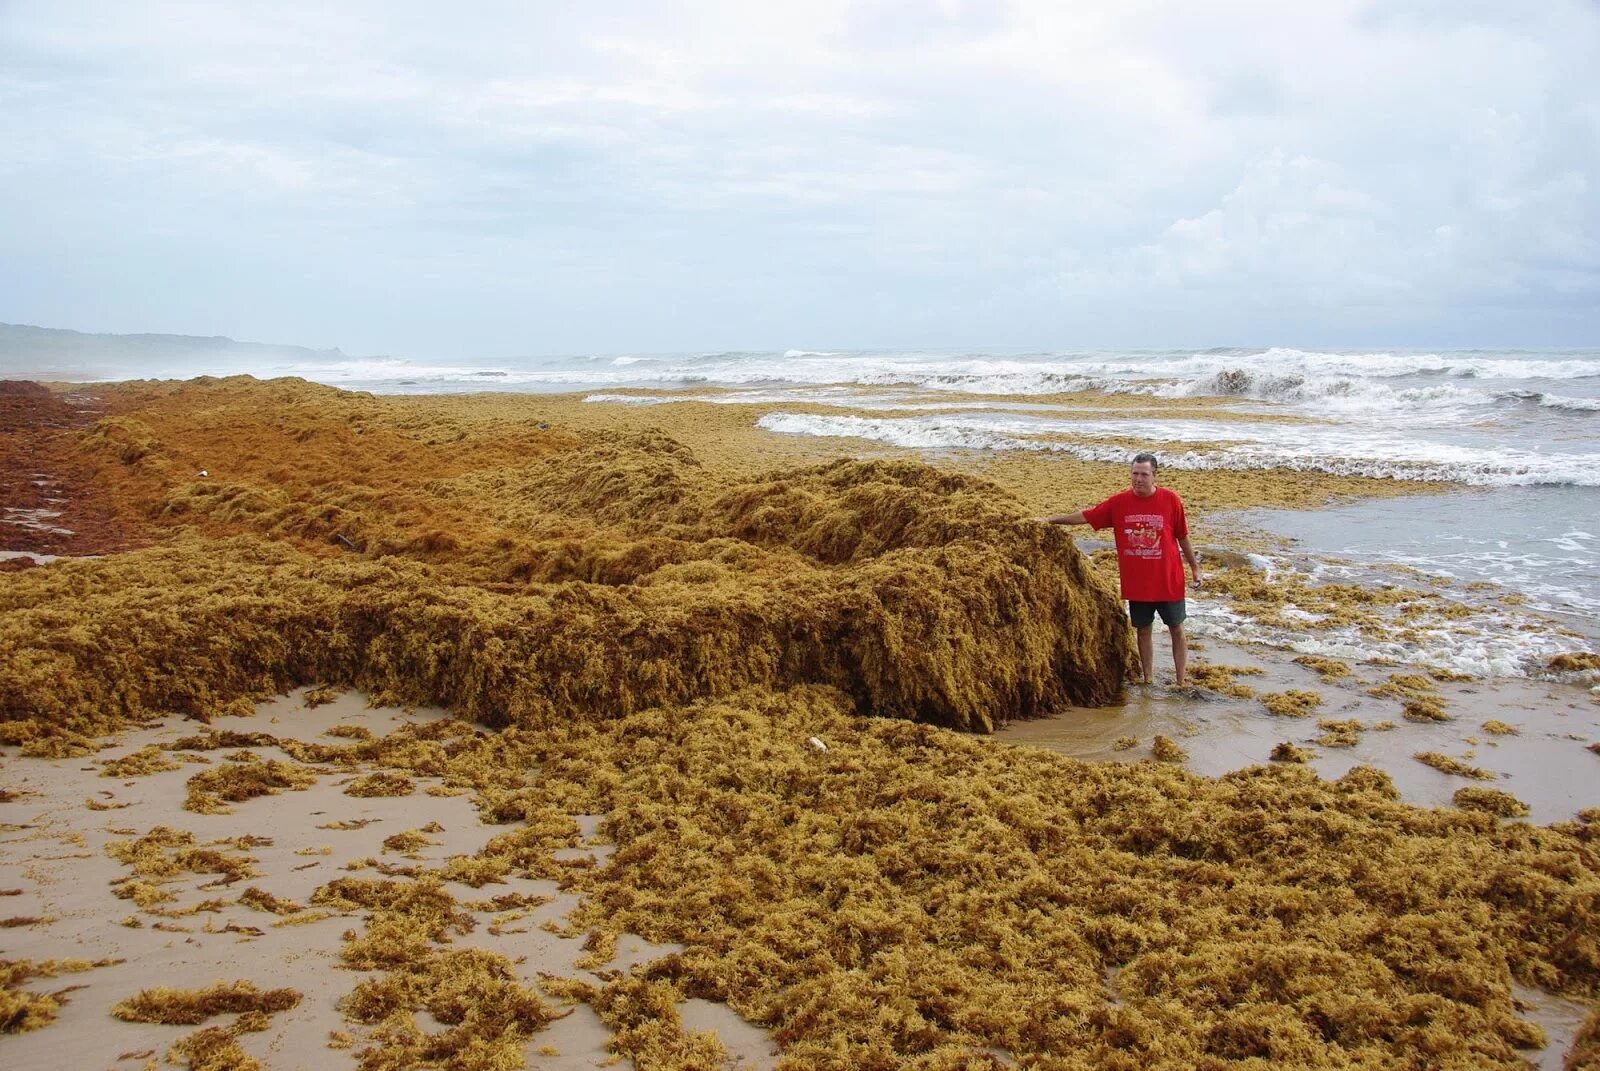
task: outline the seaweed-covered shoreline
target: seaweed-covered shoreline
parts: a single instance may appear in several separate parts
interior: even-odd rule
[[[1112,590],[1064,533],[1025,521],[1031,505],[988,481],[904,460],[788,456],[724,465],[716,428],[691,429],[692,449],[659,432],[544,421],[527,399],[465,417],[462,400],[377,400],[292,381],[227,380],[105,387],[93,419],[8,431],[7,450],[26,452],[137,549],[0,576],[0,790],[40,833],[0,845],[0,878],[37,917],[0,932],[6,978],[0,1021],[47,1035],[78,994],[49,995],[52,974],[119,979],[115,999],[163,1013],[218,1004],[239,1020],[170,1040],[175,1061],[237,1060],[280,1023],[340,1021],[321,1056],[364,1068],[564,1066],[541,1046],[561,1005],[577,1002],[605,1023],[610,1051],[642,1068],[717,1066],[728,1050],[680,1020],[685,1001],[714,1001],[767,1031],[781,1067],[1520,1067],[1544,1039],[1515,997],[1515,983],[1591,1002],[1600,996],[1600,814],[1540,827],[1476,809],[1422,809],[1402,803],[1386,775],[1361,766],[1335,781],[1281,762],[1206,779],[1163,761],[1093,764],[961,733],[1119,697],[1130,640]],[[266,962],[297,932],[329,958],[318,999],[275,998],[271,1018],[229,996],[278,986],[276,977],[142,996],[114,960],[124,941],[156,957],[155,931],[218,948],[243,940]],[[386,829],[381,858],[350,858],[329,874],[314,843],[286,858],[236,827],[279,801],[322,792],[349,812],[411,801],[415,830]],[[331,727],[332,743],[307,739],[317,695],[293,709],[268,698],[309,683],[365,690],[379,703],[447,705],[454,719]],[[82,960],[52,967],[53,837],[116,873],[75,926]],[[480,917],[513,932],[538,880],[572,901],[557,928],[586,949],[570,970],[518,959],[515,932],[479,948]],[[465,798],[482,825],[435,851],[438,820]],[[86,758],[123,785],[86,798],[61,795]],[[594,815],[605,858],[574,858],[582,815]],[[635,935],[661,950],[619,965],[617,947]],[[250,924],[242,911],[307,925]]]
[[[914,463],[841,461],[733,483],[716,480],[688,451],[665,437],[490,432],[478,441],[410,429],[327,387],[203,383],[134,405],[87,428],[78,445],[117,510],[156,544],[133,552],[17,575],[0,594],[0,668],[9,682],[0,710],[10,741],[48,750],[47,739],[170,711],[203,717],[234,703],[321,681],[363,688],[395,702],[440,704],[487,724],[552,723],[710,697],[746,688],[828,683],[851,695],[860,711],[982,730],[1068,704],[1101,705],[1118,696],[1132,656],[1116,600],[1063,534],[1025,521],[997,487]]]

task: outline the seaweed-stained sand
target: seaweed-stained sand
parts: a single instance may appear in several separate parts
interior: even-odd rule
[[[1330,783],[1299,767],[1258,767],[1210,780],[1159,762],[1093,764],[926,726],[853,716],[830,689],[811,689],[638,714],[548,733],[485,732],[450,718],[279,701],[256,716],[132,731],[91,758],[9,760],[5,880],[30,923],[7,930],[7,959],[103,963],[65,977],[25,979],[15,992],[44,996],[65,989],[55,1024],[3,1040],[24,1066],[162,1052],[205,1029],[238,1030],[237,1043],[270,1066],[489,1066],[478,1058],[578,1067],[622,1055],[647,1068],[758,1065],[780,1048],[783,1066],[1213,1066],[1248,1053],[1270,1061],[1391,1067],[1425,1052],[1429,1066],[1521,1067],[1528,1058],[1557,1059],[1596,974],[1592,824],[1540,828],[1455,809],[1416,810],[1370,767]],[[155,985],[201,991],[220,981],[300,994],[293,1007],[256,1022],[222,1014],[214,1027],[127,1025],[107,1012]],[[310,771],[305,787],[252,796],[270,763]]]
[[[274,1068],[355,1066],[369,1030],[346,1020],[337,1006],[359,979],[341,960],[342,934],[361,925],[362,909],[318,903],[318,890],[351,875],[405,882],[453,857],[473,857],[501,827],[483,824],[467,793],[445,788],[443,778],[405,775],[412,787],[402,795],[349,795],[346,790],[374,772],[367,764],[318,770],[310,786],[236,803],[229,814],[199,814],[183,808],[187,780],[201,770],[225,769],[248,752],[264,761],[295,762],[277,746],[170,751],[201,728],[189,722],[124,733],[91,758],[7,762],[0,824],[0,915],[40,920],[0,931],[5,959],[33,961],[87,960],[97,967],[28,982],[22,988],[45,994],[65,990],[50,1027],[3,1038],[0,1050],[11,1067],[155,1065],[196,1026],[138,1024],[113,1017],[112,1006],[156,985],[185,990],[244,979],[261,989],[288,988],[302,995],[292,1009],[272,1016],[267,1029],[239,1035],[244,1050]],[[578,898],[555,881],[505,874],[483,888],[446,880],[438,885],[471,923],[450,945],[504,955],[522,982],[535,990],[544,975],[598,982],[606,970],[621,970],[679,949],[625,934],[609,957],[585,949],[584,932],[561,933]],[[309,708],[300,693],[262,704],[257,717],[224,719],[217,729],[336,746],[362,730],[380,738],[402,727],[446,720],[441,710],[370,709],[353,693]],[[553,1020],[522,1046],[530,1067],[581,1068],[608,1065],[611,1031],[586,1004],[555,1007]],[[686,1031],[716,1031],[733,1067],[773,1067],[770,1039],[717,1002],[687,998],[678,1007]],[[142,884],[158,891],[145,905],[121,897],[138,878],[137,869],[116,857],[157,829],[216,855],[198,872],[177,866]],[[551,850],[553,860],[574,865],[602,864],[613,848],[596,833],[597,816],[577,815],[578,844]],[[153,748],[175,767],[139,776],[105,777],[106,765]]]

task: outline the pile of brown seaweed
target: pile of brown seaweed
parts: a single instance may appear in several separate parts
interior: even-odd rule
[[[723,1000],[774,1031],[793,1067],[975,1067],[991,1047],[1043,1068],[1218,1068],[1239,1066],[1519,1068],[1542,1034],[1517,1014],[1512,979],[1592,999],[1600,990],[1600,828],[1585,823],[1539,828],[1478,813],[1404,806],[1384,775],[1364,767],[1331,784],[1300,767],[1255,768],[1212,781],[1159,762],[1093,766],[1033,749],[998,746],[922,725],[850,718],[843,696],[810,689],[629,716],[542,745],[540,794],[567,811],[599,811],[618,849],[607,867],[570,873],[585,897],[584,924],[685,943],[688,951],[639,972],[688,994]],[[826,753],[803,746],[813,734],[828,743]]]
[[[238,1015],[230,1027],[208,1027],[175,1041],[166,1057],[169,1064],[185,1063],[194,1071],[259,1071],[261,1065],[236,1042],[241,1034],[267,1030],[269,1017],[299,1005],[302,994],[289,988],[260,991],[251,982],[241,980],[228,983],[216,983],[202,990],[179,990],[163,987],[144,990],[112,1007],[113,1016],[131,1022],[196,1025],[219,1015]]]
[[[347,962],[388,973],[357,988],[345,1010],[411,1053],[460,1051],[466,1030],[500,1053],[523,1044],[543,1011],[493,962],[456,963],[448,934],[469,922],[438,882],[552,875],[584,898],[571,923],[603,961],[623,931],[684,945],[685,951],[595,983],[547,979],[549,995],[588,1002],[618,1031],[612,1048],[644,1068],[691,1068],[715,1062],[712,1042],[684,1031],[670,1008],[685,996],[723,1001],[772,1031],[790,1068],[1000,1067],[1000,1053],[1043,1068],[1410,1067],[1521,1068],[1543,1033],[1520,1015],[1513,980],[1590,1000],[1600,993],[1600,828],[1589,820],[1541,828],[1474,811],[1405,806],[1384,774],[1361,766],[1332,784],[1299,767],[1256,768],[1210,780],[1161,762],[1096,765],[904,721],[856,717],[849,697],[829,687],[808,686],[461,741],[442,769],[450,780],[496,794],[508,767],[540,772],[485,819],[512,823],[478,854],[392,882],[342,878],[317,892],[318,905],[371,910],[366,931],[345,947]],[[407,1014],[428,1004],[458,966],[517,1007],[435,1035],[419,1035]],[[598,813],[617,850],[604,867],[552,860],[551,848],[574,844],[570,814]],[[417,773],[431,765],[425,753],[394,747],[395,767]]]
[[[172,711],[204,717],[294,685],[324,681],[362,688],[399,703],[441,703],[485,724],[550,724],[763,687],[825,682],[848,692],[862,711],[980,730],[1068,703],[1103,704],[1119,695],[1131,650],[1114,595],[1092,576],[1065,533],[1023,520],[998,487],[915,463],[841,462],[729,484],[708,473],[682,447],[656,434],[628,438],[477,429],[403,419],[389,403],[296,382],[216,381],[109,392],[119,410],[83,432],[82,445],[124,513],[158,545],[109,558],[68,562],[19,576],[0,593],[1,721],[28,721],[43,736],[100,730],[112,720]]]

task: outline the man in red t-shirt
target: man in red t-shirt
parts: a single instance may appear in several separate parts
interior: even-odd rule
[[[1198,588],[1204,581],[1189,539],[1183,503],[1176,493],[1156,485],[1157,459],[1150,453],[1139,453],[1131,463],[1131,487],[1097,505],[1071,514],[1040,518],[1047,523],[1066,525],[1087,523],[1097,530],[1113,527],[1122,595],[1128,601],[1130,617],[1136,631],[1144,684],[1152,681],[1152,624],[1157,613],[1170,631],[1177,686],[1186,685],[1186,644],[1182,623],[1186,616],[1185,583],[1179,549]]]

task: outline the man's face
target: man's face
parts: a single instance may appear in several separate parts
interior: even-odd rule
[[[1132,489],[1137,497],[1147,497],[1153,494],[1156,486],[1154,468],[1149,462],[1138,462],[1131,465],[1131,481]]]

